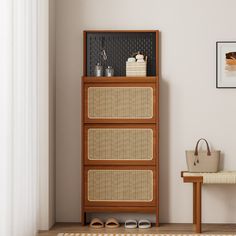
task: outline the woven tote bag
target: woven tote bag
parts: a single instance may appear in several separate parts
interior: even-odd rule
[[[186,153],[186,160],[189,172],[218,172],[219,168],[220,155],[220,151],[211,151],[208,143],[206,139],[201,138],[201,139],[198,140],[195,147],[195,150],[187,150]],[[199,151],[198,148],[199,143],[201,140],[205,141],[207,147],[207,151]]]

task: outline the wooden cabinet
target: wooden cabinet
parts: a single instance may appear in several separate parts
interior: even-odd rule
[[[159,213],[159,187],[158,183],[159,169],[158,139],[159,129],[159,109],[158,105],[159,91],[158,68],[158,31],[84,31],[84,75],[82,78],[82,174],[83,178],[82,183],[82,223],[86,224],[86,213],[91,212],[147,212],[156,214],[156,225],[158,225]],[[120,61],[113,61],[129,57],[119,52],[125,49],[128,50],[126,44],[130,45],[130,52],[126,52],[129,56],[136,48],[132,46],[132,41],[140,51],[144,50],[145,53],[150,56],[150,63],[148,63],[148,77],[128,77],[124,76],[124,69]],[[109,54],[114,64],[115,72],[115,77],[92,77],[92,69],[95,65],[93,55],[97,55],[100,49],[107,48],[109,53],[114,52],[114,48],[120,47],[116,59],[113,54]],[[125,66],[125,61],[123,61],[123,66]],[[118,70],[116,73],[116,64]]]

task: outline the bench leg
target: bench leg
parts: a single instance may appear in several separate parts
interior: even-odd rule
[[[193,182],[193,224],[196,224],[196,184],[197,183]]]
[[[196,196],[195,194],[196,198],[196,233],[201,233],[201,201],[202,203],[201,198],[201,190],[202,184],[201,182],[197,182],[196,185]]]

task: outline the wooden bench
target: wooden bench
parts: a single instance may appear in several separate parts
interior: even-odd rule
[[[201,233],[202,231],[201,222],[201,218],[202,212],[201,214],[202,196],[201,198],[202,192],[202,184],[236,184],[236,171],[227,172],[207,173],[192,173],[184,171],[180,173],[184,183],[192,183],[193,185],[193,222],[196,226],[196,233]]]

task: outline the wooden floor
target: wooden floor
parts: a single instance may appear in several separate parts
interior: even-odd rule
[[[146,234],[150,233],[171,234],[190,234],[194,233],[194,226],[191,224],[162,224],[158,227],[153,227],[147,230],[136,229],[128,230],[124,228],[124,226],[119,227],[121,228],[115,229],[105,229],[105,228],[97,230],[89,228],[88,226],[81,226],[80,224],[64,223],[58,223],[49,231],[41,232],[37,235],[42,236],[54,236],[61,232],[61,233],[65,232],[72,233],[78,232],[77,233],[113,233],[142,233]],[[202,228],[203,232],[201,233],[206,234],[235,234],[236,236],[236,224],[203,224]]]

